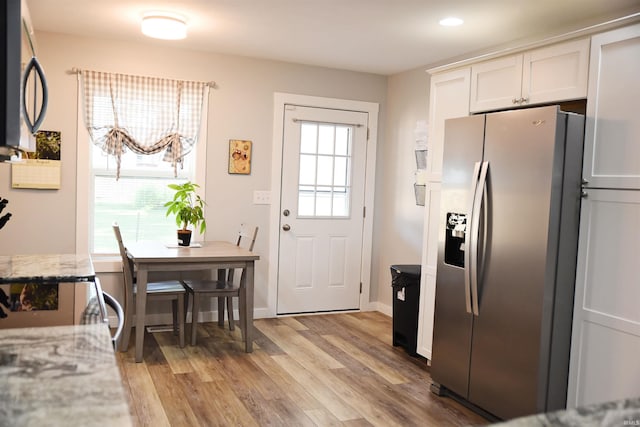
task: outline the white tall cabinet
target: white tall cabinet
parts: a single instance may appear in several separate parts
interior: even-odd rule
[[[587,185],[582,205],[572,341],[568,406],[572,407],[640,395],[640,276],[637,271],[640,260],[640,24],[631,26],[592,36],[583,175]]]
[[[418,335],[417,340],[417,353],[431,360],[436,274],[439,229],[438,224],[440,204],[440,192],[442,169],[442,161],[444,142],[444,123],[446,119],[465,116],[469,115],[470,72],[470,68],[466,67],[432,76],[430,88],[429,136],[427,166],[427,179],[425,203],[425,213],[422,264]]]

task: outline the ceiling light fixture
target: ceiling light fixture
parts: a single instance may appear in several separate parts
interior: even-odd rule
[[[464,21],[462,19],[454,17],[446,17],[448,18],[444,18],[439,21],[439,24],[443,26],[457,26],[462,25]]]
[[[178,15],[161,12],[153,12],[144,15],[142,19],[141,29],[143,34],[153,38],[168,40],[177,40],[186,38],[187,32],[187,26],[184,18]]]

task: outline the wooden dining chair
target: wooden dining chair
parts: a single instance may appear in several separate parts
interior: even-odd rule
[[[196,345],[197,330],[197,326],[201,301],[201,297],[218,297],[218,326],[224,326],[224,321],[225,301],[228,315],[229,330],[234,331],[233,297],[239,297],[239,312],[241,319],[246,309],[244,300],[240,298],[240,284],[245,273],[243,269],[240,281],[234,281],[234,275],[235,269],[230,269],[225,272],[224,278],[216,280],[184,280],[182,281],[187,291],[187,302],[191,301],[191,345]],[[251,227],[241,223],[241,225],[235,245],[245,247],[252,252],[258,232],[258,227]],[[243,335],[246,331],[242,331]]]
[[[147,283],[147,301],[156,300],[171,300],[172,304],[174,334],[179,335],[179,343],[180,347],[184,347],[185,343],[184,327],[185,323],[185,316],[184,312],[186,291],[181,281],[173,281],[151,282]],[[125,288],[124,319],[124,330],[119,349],[122,351],[127,351],[133,323],[133,314],[135,310],[135,297],[137,293],[137,288],[134,276],[134,265],[123,242],[119,226],[117,223],[113,223],[113,229],[118,243],[123,266],[123,272]],[[137,315],[146,315],[143,313],[137,313]]]

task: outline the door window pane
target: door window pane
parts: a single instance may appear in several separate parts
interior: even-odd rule
[[[323,125],[325,124],[319,126],[319,131],[318,140],[319,138],[318,147],[318,154],[328,154],[330,155],[334,153],[335,131],[335,126],[331,125]]]
[[[301,133],[299,166],[300,170],[299,175],[298,217],[342,217],[346,218],[350,216],[350,201],[351,191],[350,187],[351,161],[352,127],[343,125],[322,123],[322,124],[303,122],[301,126]]]
[[[334,166],[334,171],[333,184],[337,186],[347,186],[347,171],[348,173],[347,160],[349,160],[345,157],[336,157],[334,161],[335,161]]]
[[[336,127],[336,135],[335,154],[345,156],[349,154],[348,150],[349,144],[350,134],[351,128],[343,126],[338,126],[340,127]]]
[[[333,210],[332,215],[338,217],[343,217],[348,215],[349,209],[349,201],[346,192],[334,192],[333,195]]]
[[[327,156],[318,156],[318,162],[317,185],[327,185],[331,186],[333,183],[333,157]]]
[[[316,194],[316,207],[315,216],[331,216],[332,212],[332,194],[331,187],[318,187]]]
[[[300,153],[317,153],[317,139],[318,125],[313,123],[301,123],[301,142]]]
[[[315,186],[299,186],[298,205],[298,216],[313,216],[315,211]]]
[[[299,184],[304,185],[314,185],[316,181],[316,155],[308,155],[300,154],[300,173]]]

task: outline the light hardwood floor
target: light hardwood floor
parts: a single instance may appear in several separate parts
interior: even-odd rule
[[[144,363],[135,364],[133,342],[127,353],[118,353],[117,358],[134,422],[138,426],[340,426],[454,426],[487,424],[486,420],[451,399],[437,397],[429,391],[430,375],[425,359],[411,357],[400,347],[392,347],[392,324],[390,318],[377,312],[256,319],[254,353],[244,353],[239,328],[232,332],[213,323],[200,324],[198,328],[198,346],[179,348],[171,332],[156,332],[145,337]]]

